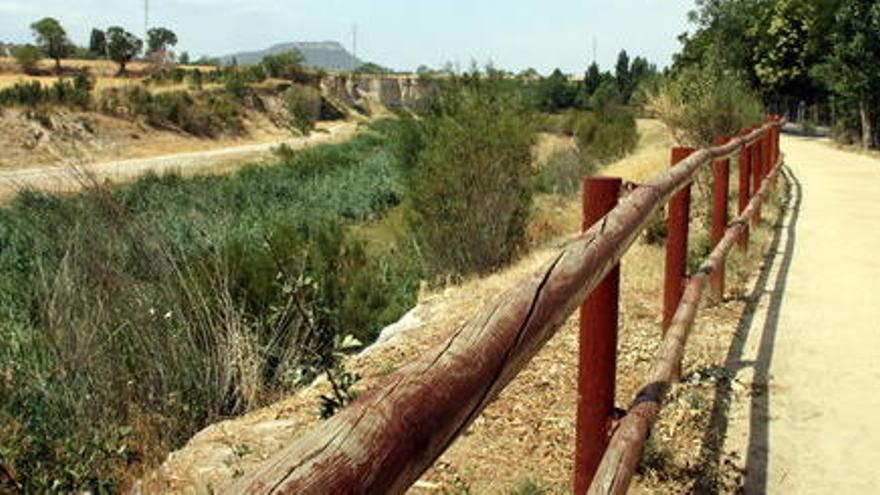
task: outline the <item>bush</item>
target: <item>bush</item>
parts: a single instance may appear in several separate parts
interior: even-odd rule
[[[36,71],[37,66],[43,55],[40,49],[32,45],[25,45],[15,49],[13,54],[16,62],[24,73],[28,74],[32,74]]]
[[[435,112],[426,123],[426,146],[418,155],[416,166],[411,175],[411,226],[417,238],[428,267],[434,275],[457,275],[490,271],[511,261],[524,245],[526,223],[532,203],[533,170],[531,164],[531,147],[534,141],[535,130],[531,123],[535,120],[520,102],[490,81],[482,82],[475,79],[465,85],[448,91],[434,106]]]
[[[580,189],[584,177],[594,174],[597,168],[596,162],[584,154],[568,150],[560,152],[550,157],[547,163],[538,172],[537,190],[543,193],[567,195],[577,193]]]
[[[310,86],[305,86],[295,85],[283,94],[284,107],[289,117],[289,124],[291,128],[299,131],[304,135],[308,135],[315,125],[321,116],[322,110],[322,97],[320,91]]]
[[[689,67],[661,82],[648,96],[647,110],[661,119],[672,132],[681,145],[696,147],[711,146],[719,136],[732,136],[751,126],[762,122],[764,113],[760,98],[744,83],[742,77],[729,71],[713,68]]]
[[[91,93],[92,81],[85,74],[78,74],[74,81],[59,80],[47,87],[36,81],[20,83],[0,90],[0,106],[7,106],[20,105],[33,108],[42,105],[61,105],[87,109],[91,104]]]
[[[209,92],[194,94],[184,91],[170,91],[154,94],[144,88],[136,87],[120,89],[114,88],[103,92],[98,106],[101,111],[118,116],[143,117],[148,124],[155,127],[175,129],[198,136],[215,136],[224,132],[241,132],[243,128],[242,120],[243,104],[231,95],[221,92]]]
[[[621,157],[633,151],[638,143],[638,134],[636,121],[631,111],[622,107],[613,107],[594,113],[586,113],[579,116],[574,124],[574,130],[581,152],[601,162],[607,162]]]

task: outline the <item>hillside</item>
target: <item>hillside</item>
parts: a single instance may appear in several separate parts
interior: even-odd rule
[[[219,58],[225,65],[232,62],[233,58],[240,64],[244,65],[255,64],[261,61],[263,57],[292,50],[297,50],[302,54],[305,60],[305,65],[326,70],[341,70],[346,71],[355,70],[364,63],[347,51],[340,43],[333,41],[323,42],[295,42],[278,44],[263,50],[236,53],[223,56]]]

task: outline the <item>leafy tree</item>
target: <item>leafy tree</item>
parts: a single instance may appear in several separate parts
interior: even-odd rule
[[[540,75],[536,69],[530,67],[526,69],[519,73],[517,77],[524,80],[535,80],[540,78]]]
[[[301,53],[296,50],[291,50],[280,53],[268,55],[263,58],[261,63],[270,77],[277,78],[293,78],[301,72],[301,66],[304,59]]]
[[[597,63],[593,62],[588,68],[585,74],[584,83],[584,92],[590,96],[598,89],[602,82],[602,74]]]
[[[574,106],[577,97],[576,88],[571,84],[566,76],[557,68],[550,76],[541,80],[536,87],[536,104],[541,110],[551,112],[560,110]]]
[[[179,63],[185,65],[190,64],[190,56],[188,52],[185,51],[180,54],[178,61]]]
[[[91,33],[89,47],[89,51],[100,57],[105,57],[107,50],[106,36],[103,30],[93,29]]]
[[[835,92],[855,102],[858,106],[861,122],[862,145],[866,148],[875,144],[874,127],[875,114],[874,109],[878,102],[878,92],[880,92],[880,66],[877,62],[880,58],[880,4],[872,0],[845,0],[835,17],[834,30],[831,36],[832,48],[827,63],[816,69],[817,75],[827,82]]]
[[[612,106],[622,104],[623,100],[618,88],[618,83],[612,79],[605,79],[589,99],[589,105],[593,110],[601,112]]]
[[[630,95],[632,90],[632,79],[630,69],[630,59],[626,51],[622,50],[619,54],[615,69],[615,76],[618,91],[621,96],[624,103],[628,101]]]
[[[47,56],[55,60],[56,66],[56,73],[61,74],[61,65],[60,60],[67,57],[73,51],[73,46],[67,36],[66,32],[59,22],[55,18],[46,17],[34,23],[30,26],[37,43]]]
[[[119,26],[109,27],[106,34],[107,40],[107,50],[109,58],[119,64],[119,74],[126,74],[126,65],[143,49],[143,41],[133,34],[126,31]]]
[[[42,56],[40,49],[32,45],[25,45],[16,48],[13,54],[15,59],[21,70],[27,74],[32,74]]]
[[[390,69],[381,66],[375,63],[369,62],[363,64],[354,71],[358,73],[369,74],[384,74],[392,72]]]
[[[783,95],[805,98],[817,92],[809,71],[811,67],[819,62],[816,46],[812,39],[817,19],[817,11],[813,3],[800,0],[779,0],[773,7],[765,35],[757,47],[755,58],[755,72],[764,94],[777,99]]]
[[[161,60],[164,61],[167,57],[166,55],[169,47],[177,45],[178,39],[176,35],[173,31],[163,27],[159,27],[155,28],[151,28],[147,33],[148,40],[147,41],[147,53],[161,56]]]

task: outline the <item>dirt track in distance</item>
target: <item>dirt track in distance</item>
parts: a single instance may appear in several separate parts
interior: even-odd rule
[[[211,150],[174,154],[145,158],[117,160],[75,166],[46,166],[0,171],[0,200],[5,199],[24,189],[32,189],[50,192],[64,192],[80,190],[87,184],[94,182],[101,183],[108,181],[115,183],[132,181],[150,172],[159,173],[177,172],[183,175],[224,173],[235,169],[247,162],[266,156],[273,148],[285,143],[295,150],[319,144],[338,142],[351,138],[357,131],[358,123],[351,121],[320,123],[318,129],[307,137],[296,137],[285,140],[243,145]]]

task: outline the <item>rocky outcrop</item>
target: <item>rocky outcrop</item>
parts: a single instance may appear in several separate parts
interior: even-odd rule
[[[432,85],[432,81],[413,76],[350,75],[344,74],[324,76],[320,83],[322,93],[327,97],[337,101],[351,108],[369,111],[377,106],[393,109],[415,108],[427,94]]]

